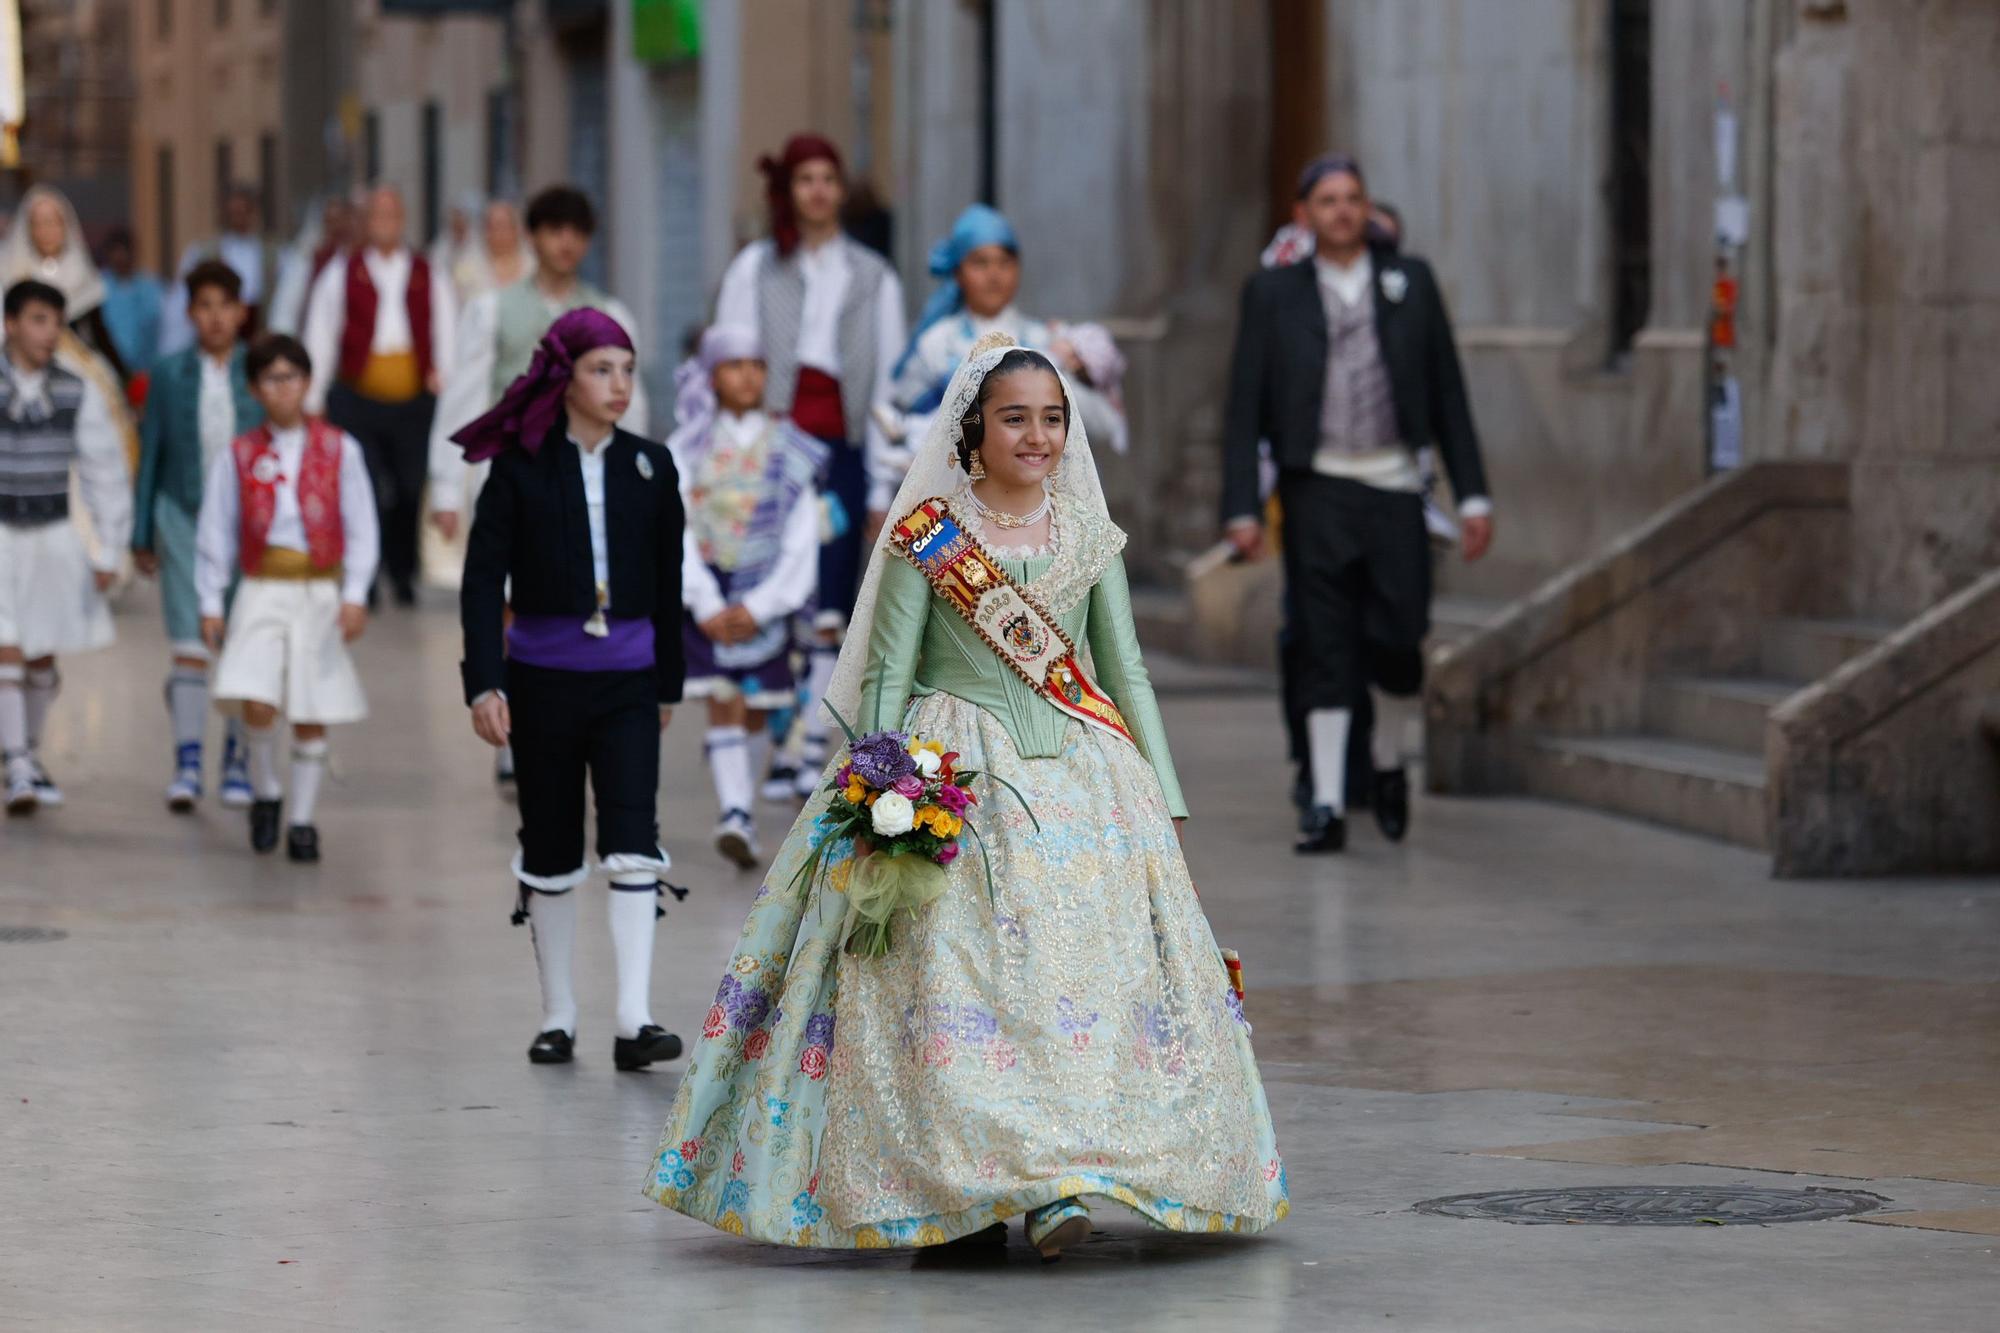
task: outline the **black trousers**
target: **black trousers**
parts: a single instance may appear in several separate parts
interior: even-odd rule
[[[522,871],[538,877],[559,878],[585,865],[585,783],[587,775],[597,810],[597,853],[602,859],[619,853],[658,856],[657,800],[660,736],[657,678],[652,671],[581,672],[535,667],[510,659],[506,672],[521,828]]]
[[[428,392],[404,403],[390,404],[367,399],[344,384],[334,384],[327,397],[327,418],[361,443],[368,466],[381,526],[382,569],[399,592],[413,585],[418,563],[418,541],[423,491],[427,479],[429,441],[436,401]]]
[[[1423,519],[1421,495],[1385,491],[1357,482],[1296,470],[1282,475],[1279,485],[1285,518],[1284,555],[1288,598],[1298,653],[1294,695],[1297,712],[1353,707],[1355,697],[1371,685],[1399,697],[1418,693],[1423,683],[1422,643],[1428,632],[1433,556]]]

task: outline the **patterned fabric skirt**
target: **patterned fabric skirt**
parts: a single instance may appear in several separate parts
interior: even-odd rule
[[[911,703],[906,728],[962,752],[961,766],[995,771],[1018,787],[1040,821],[1039,833],[1004,787],[981,781],[971,816],[991,856],[992,898],[978,847],[969,837],[942,897],[898,928],[888,957],[864,961],[839,950],[846,861],[821,874],[802,901],[790,883],[817,840],[825,792],[806,805],[759,894],[692,1055],[644,1192],[657,1201],[730,1233],[791,1245],[859,1248],[940,1244],[1067,1195],[1112,1198],[1170,1230],[1257,1232],[1287,1215],[1287,1184],[1245,1023],[1190,880],[1153,770],[1133,746],[1072,722],[1058,757],[1023,759],[996,718],[952,695],[930,694]]]

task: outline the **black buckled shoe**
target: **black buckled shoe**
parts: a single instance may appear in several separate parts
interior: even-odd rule
[[[1326,806],[1316,806],[1302,821],[1302,836],[1295,844],[1295,851],[1300,854],[1315,854],[1341,852],[1346,844],[1346,827],[1344,818]]]
[[[534,1064],[558,1064],[571,1062],[574,1057],[574,1039],[571,1034],[560,1029],[552,1029],[538,1034],[528,1049],[528,1058]]]
[[[253,850],[259,853],[269,853],[276,848],[279,838],[282,802],[278,800],[260,800],[252,802],[249,815],[250,840]]]
[[[619,1071],[632,1071],[644,1068],[655,1062],[670,1061],[679,1057],[683,1049],[681,1039],[657,1025],[646,1025],[640,1029],[636,1037],[630,1039],[619,1037],[614,1040],[614,1064]]]
[[[1406,771],[1400,768],[1375,772],[1373,810],[1376,821],[1386,838],[1393,842],[1401,842],[1406,835],[1409,825],[1409,785]]]
[[[308,825],[293,825],[288,828],[286,838],[288,860],[297,863],[315,863],[320,860],[319,839],[316,827]]]

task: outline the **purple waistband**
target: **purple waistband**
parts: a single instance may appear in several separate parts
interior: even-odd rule
[[[585,632],[583,618],[563,615],[517,616],[507,634],[509,657],[530,666],[571,671],[625,671],[654,669],[656,645],[653,621],[640,618],[608,618],[608,634],[602,638]]]

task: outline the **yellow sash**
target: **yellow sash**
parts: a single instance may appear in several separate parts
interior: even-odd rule
[[[953,607],[997,657],[1059,711],[1136,745],[1117,707],[1086,674],[1073,643],[1056,620],[1019,586],[959,523],[944,498],[926,500],[897,524],[891,535],[892,545],[921,572],[940,598]]]

